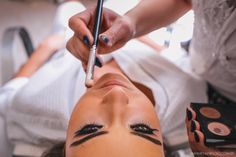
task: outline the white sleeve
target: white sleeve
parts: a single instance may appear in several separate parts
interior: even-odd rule
[[[24,77],[18,77],[20,78],[16,78],[12,80],[7,83],[2,87],[0,89],[0,116],[4,116],[5,113],[6,107],[10,102],[12,98],[15,94],[18,91],[24,86],[28,83],[29,79],[30,78]]]

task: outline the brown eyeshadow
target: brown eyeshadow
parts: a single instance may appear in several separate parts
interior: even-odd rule
[[[230,134],[231,131],[230,130],[227,126],[221,123],[217,122],[211,122],[213,123],[209,123],[208,126],[209,131],[216,135],[222,136],[226,136]]]
[[[211,107],[203,107],[200,109],[200,113],[204,116],[208,118],[215,119],[217,119],[221,117],[221,116],[220,112],[215,109]]]

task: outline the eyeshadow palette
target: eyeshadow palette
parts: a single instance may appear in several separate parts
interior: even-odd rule
[[[218,105],[208,104],[197,103],[193,103],[192,102],[191,107],[196,113],[196,119],[200,124],[200,128],[203,133],[205,137],[205,145],[207,146],[219,148],[236,148],[236,106],[232,105],[226,105],[228,106],[216,104]]]

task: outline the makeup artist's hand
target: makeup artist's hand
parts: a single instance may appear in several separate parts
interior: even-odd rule
[[[204,135],[200,130],[200,125],[196,119],[196,113],[190,108],[187,109],[186,124],[189,140],[190,145],[195,157],[235,157],[236,155],[236,150],[230,149],[218,149],[210,147],[205,146],[204,141]]]
[[[99,39],[98,54],[103,54],[111,52],[121,47],[129,40],[133,37],[134,31],[131,20],[126,17],[120,17],[119,15],[112,11],[108,9],[104,8],[103,13],[101,29],[101,34],[99,35]],[[69,24],[70,28],[74,31],[74,36],[69,40],[67,44],[67,48],[73,55],[79,59],[85,64],[87,64],[88,56],[89,52],[89,48],[93,42],[93,34],[92,36],[95,13],[95,8],[90,8],[74,16],[69,20]]]

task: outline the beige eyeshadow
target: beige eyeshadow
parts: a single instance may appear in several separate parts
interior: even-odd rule
[[[208,118],[215,119],[217,119],[221,117],[221,116],[220,112],[215,109],[211,107],[203,107],[200,109],[200,113],[204,116]]]
[[[218,122],[211,122],[213,123],[209,123],[208,126],[209,131],[216,135],[222,136],[226,136],[230,134],[231,131],[230,130],[226,125]]]

